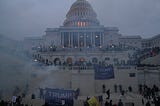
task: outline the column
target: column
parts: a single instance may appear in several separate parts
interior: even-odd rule
[[[61,35],[62,42],[61,43],[62,47],[64,47],[64,32],[62,32]]]
[[[105,40],[104,42],[105,37],[104,39],[104,33],[102,34],[103,38],[102,37],[103,41],[103,47],[105,43],[104,44]]]
[[[74,35],[75,37],[75,32],[72,32],[72,48],[76,47],[75,46],[74,41],[75,43],[75,39]]]
[[[61,43],[60,44],[62,45],[62,32],[60,33],[61,37],[61,42],[60,40]]]
[[[159,82],[160,80],[160,66],[158,66],[158,70],[159,76]]]
[[[93,33],[89,32],[90,42],[90,46],[92,46],[92,34]]]
[[[93,44],[92,38],[93,40],[92,32],[90,32],[91,40],[91,47]]]
[[[87,37],[86,33],[84,33],[84,47],[86,47],[86,37]]]
[[[95,47],[95,35],[96,34],[92,33],[92,36],[93,40],[92,38],[93,42],[93,47]]]
[[[71,39],[70,44],[71,42],[70,46],[73,47],[73,33],[71,31],[70,35],[70,39],[71,37],[70,41]]]
[[[70,32],[68,32],[69,36],[68,34],[69,40],[68,48],[69,47],[71,46],[70,41],[71,43],[70,39],[71,41],[70,36]]]
[[[103,46],[103,41],[104,37],[103,39],[103,33],[102,32],[100,33],[101,37],[101,46]]]
[[[78,49],[80,47],[79,42],[79,32],[77,32],[78,36]]]
[[[102,39],[102,34],[100,33],[99,32],[100,38],[100,46],[102,46],[102,40],[101,37]]]

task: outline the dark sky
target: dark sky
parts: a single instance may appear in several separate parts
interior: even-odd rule
[[[0,34],[3,34],[7,36],[11,36],[13,38],[19,38],[21,39],[26,36],[40,36],[44,35],[44,32],[47,27],[51,27],[56,28],[62,25],[65,18],[65,16],[73,2],[77,1],[75,0],[0,0]],[[98,16],[98,18],[101,24],[107,27],[110,26],[114,26],[119,27],[121,33],[125,35],[140,35],[143,37],[150,37],[160,33],[160,0],[87,0],[89,1],[96,12]]]

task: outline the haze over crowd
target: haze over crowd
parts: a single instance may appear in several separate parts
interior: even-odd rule
[[[12,37],[12,38],[21,39],[24,37],[35,36],[40,36],[44,35],[44,32],[47,27],[51,27],[55,28],[63,25],[63,22],[65,18],[65,16],[68,11],[70,7],[76,0],[0,0],[0,15],[1,13],[0,20],[0,34],[1,34]],[[160,25],[160,1],[158,0],[87,0],[89,1],[96,12],[101,25],[108,26],[114,26],[119,27],[121,33],[125,35],[140,35],[145,38],[151,37],[156,35],[160,33],[159,29]]]

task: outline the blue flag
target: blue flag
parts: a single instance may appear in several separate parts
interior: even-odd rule
[[[103,80],[110,79],[114,78],[114,70],[113,66],[109,65],[111,66],[107,66],[97,65],[94,67],[95,71],[95,79],[98,80]]]

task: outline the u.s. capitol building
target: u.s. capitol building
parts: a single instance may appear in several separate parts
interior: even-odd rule
[[[92,7],[87,0],[77,0],[72,5],[67,14],[62,26],[58,28],[47,28],[44,35],[41,37],[29,37],[24,39],[24,48],[27,49],[27,52],[32,55],[33,59],[48,66],[51,65],[55,66],[59,66],[59,69],[56,68],[56,70],[75,70],[68,73],[72,76],[67,77],[64,81],[58,83],[64,88],[70,88],[74,89],[76,88],[80,88],[82,94],[92,94],[96,92],[101,92],[101,87],[103,84],[107,84],[109,88],[115,84],[121,84],[126,87],[130,85],[132,81],[132,85],[136,90],[138,84],[137,79],[135,65],[139,63],[139,55],[137,55],[138,51],[145,48],[160,47],[160,34],[148,39],[144,39],[140,36],[124,36],[119,33],[119,29],[116,27],[106,27],[100,24],[96,14]],[[114,66],[115,75],[115,79],[107,81],[108,80],[104,80],[97,83],[94,79],[94,74],[93,67],[95,64],[110,65]],[[91,82],[89,83],[85,82],[87,78]],[[125,78],[129,82],[124,83]],[[130,74],[135,76],[131,77],[130,78]],[[87,71],[81,71],[79,70],[89,70]],[[94,87],[96,89],[89,90]],[[83,86],[80,85],[83,81]],[[90,89],[86,89],[85,86],[89,88]]]
[[[43,61],[51,63],[51,64],[57,60],[62,62],[61,63],[65,61],[70,60],[70,62],[81,61],[91,62],[94,61],[108,61],[112,65],[114,60],[115,64],[127,64],[135,62],[136,61],[130,61],[130,59],[129,59],[133,53],[127,53],[130,51],[136,50],[148,47],[151,47],[160,46],[160,37],[158,34],[157,36],[150,39],[142,39],[141,36],[123,36],[123,35],[119,33],[119,29],[116,27],[106,27],[100,24],[100,23],[95,12],[89,2],[85,0],[78,0],[74,3],[73,3],[71,7],[66,16],[66,18],[63,23],[63,25],[58,28],[47,28],[45,32],[46,32],[44,36],[37,38],[35,37],[25,38],[24,42],[26,47],[33,51],[37,48],[42,50],[43,51],[50,51],[56,47],[56,51],[54,53],[48,52],[39,53],[38,55]]]

